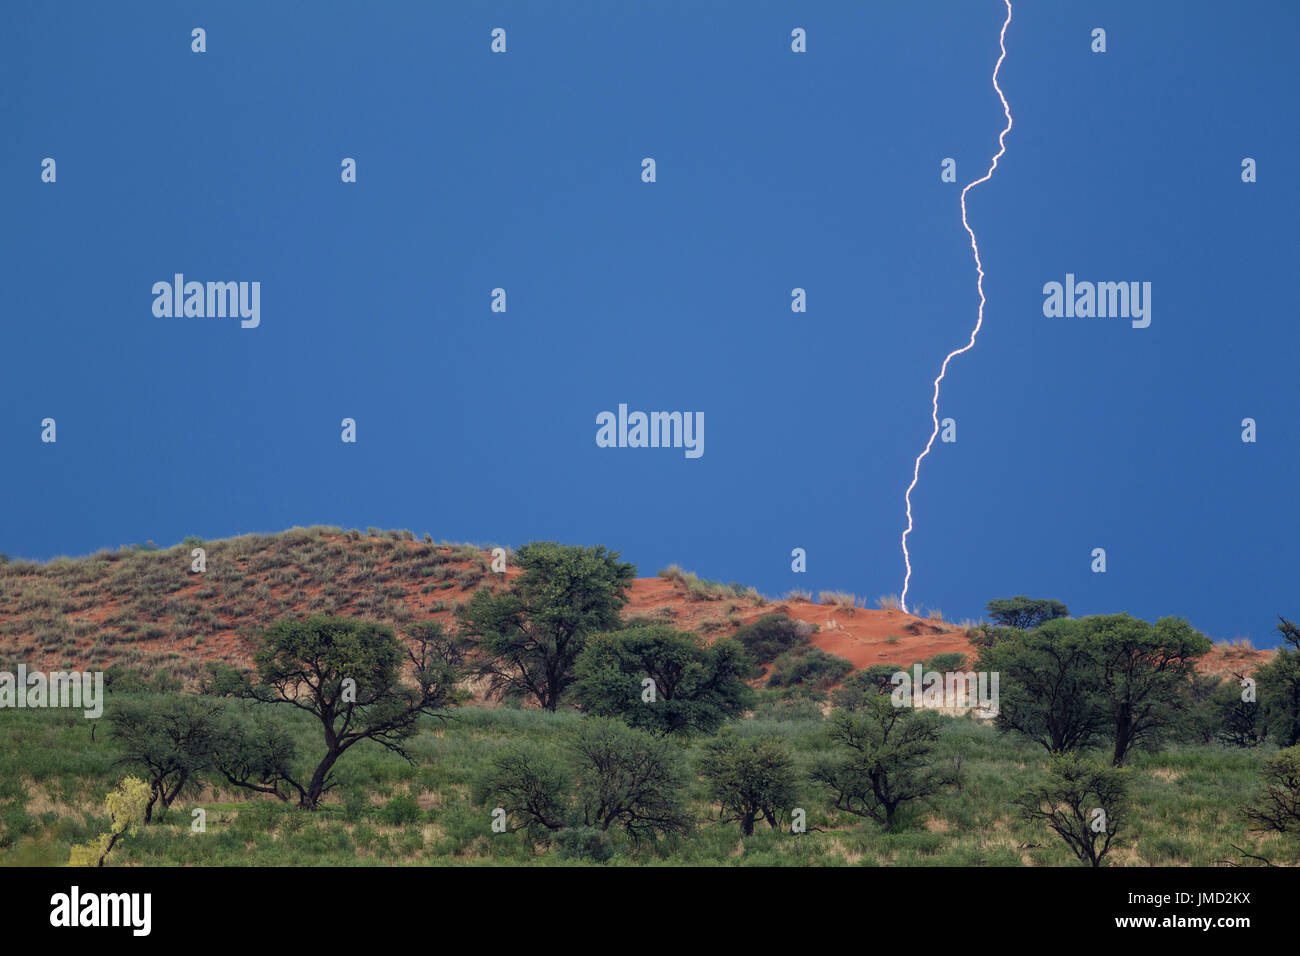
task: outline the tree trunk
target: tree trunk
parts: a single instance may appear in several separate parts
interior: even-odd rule
[[[308,786],[299,803],[299,808],[313,811],[317,809],[320,799],[324,792],[326,778],[333,765],[341,755],[342,750],[330,750],[316,769]]]
[[[169,792],[164,785],[161,795],[162,805],[165,808],[170,808],[189,778],[189,774],[187,770],[181,774],[175,785]]]
[[[1113,752],[1113,766],[1118,767],[1122,765],[1128,751],[1130,743],[1129,739],[1130,723],[1126,716],[1122,716],[1116,722],[1114,751]]]
[[[154,807],[160,796],[159,788],[156,784],[151,790],[151,795],[144,812],[144,823],[151,823]]]

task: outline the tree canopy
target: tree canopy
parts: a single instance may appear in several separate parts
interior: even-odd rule
[[[757,820],[764,820],[775,830],[794,808],[796,771],[793,759],[783,741],[773,735],[744,739],[729,729],[706,744],[698,769],[709,784],[711,798],[719,804],[719,819],[725,822],[739,822],[743,836],[752,835]]]
[[[618,554],[596,547],[565,546],[552,542],[535,542],[517,549],[516,562],[523,570],[510,589],[495,593],[483,587],[456,610],[460,633],[479,676],[487,679],[490,693],[498,697],[532,697],[543,708],[554,711],[575,679],[574,666],[590,635],[620,628],[620,611],[627,601],[626,589],[635,576],[635,566],[618,560]]]
[[[391,629],[378,623],[328,615],[316,615],[303,620],[281,620],[268,629],[254,658],[260,679],[248,691],[258,700],[295,707],[312,715],[322,726],[325,750],[311,776],[305,782],[283,775],[283,779],[298,792],[302,808],[315,810],[323,793],[333,785],[332,769],[340,757],[361,740],[371,740],[409,759],[401,744],[415,732],[421,715],[445,716],[442,711],[460,701],[455,686],[462,672],[459,651],[435,622],[415,628],[405,649]],[[408,666],[415,685],[403,681],[403,664]]]
[[[1068,609],[1062,602],[1050,599],[1031,599],[1024,595],[992,600],[987,604],[987,611],[996,625],[1024,630],[1032,630],[1051,620],[1068,616]]]
[[[952,775],[933,766],[932,753],[939,736],[940,721],[933,712],[894,706],[887,695],[863,695],[856,711],[833,711],[827,728],[833,755],[818,762],[811,776],[829,789],[835,808],[878,821],[887,830],[895,827],[900,806],[935,795],[953,782]]]
[[[1035,740],[1053,754],[1087,746],[1105,734],[1113,744],[1112,763],[1122,765],[1135,745],[1155,747],[1180,723],[1188,705],[1195,661],[1210,649],[1210,642],[1181,618],[1163,617],[1154,624],[1123,614],[1048,621],[1035,630],[1009,633],[993,644],[981,646],[979,659],[982,669],[1001,673],[998,726],[1018,731]]]
[[[752,702],[754,695],[743,679],[750,667],[738,642],[723,638],[707,646],[699,636],[663,625],[623,630],[591,637],[576,663],[575,698],[583,709],[594,714],[620,717],[629,725],[660,734],[712,733],[727,719],[741,715]]]

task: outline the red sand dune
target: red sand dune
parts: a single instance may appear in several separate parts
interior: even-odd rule
[[[384,546],[398,549],[371,560],[371,570],[359,571],[361,552],[377,539],[351,539],[334,532],[317,537],[337,550],[341,571],[322,585],[306,583],[296,552],[284,542],[287,531],[256,551],[229,559],[247,581],[219,585],[204,576],[185,574],[189,552],[177,559],[173,573],[179,576],[152,613],[137,611],[138,589],[110,586],[110,572],[96,573],[69,590],[56,583],[53,567],[11,568],[0,588],[0,647],[35,668],[103,668],[128,653],[147,668],[157,661],[179,657],[251,665],[254,647],[249,638],[276,615],[305,616],[324,598],[335,603],[338,613],[379,619],[403,635],[409,623],[433,619],[454,627],[454,608],[476,586],[501,587],[501,577],[490,573],[451,591],[422,588],[423,578],[395,573],[394,554],[418,562],[438,551],[448,566],[459,571],[486,564],[448,547],[409,541]],[[962,652],[973,658],[975,650],[960,627],[896,611],[822,604],[800,599],[765,601],[718,590],[709,592],[714,599],[699,599],[682,580],[647,576],[631,583],[624,619],[645,618],[702,634],[709,641],[727,635],[769,613],[783,613],[819,627],[810,639],[816,647],[849,660],[856,669],[884,663],[906,666],[944,652]],[[1273,653],[1220,643],[1199,665],[1202,671],[1224,675],[1249,672]],[[67,605],[61,613],[40,610],[38,597],[52,589]],[[213,624],[194,626],[178,610],[208,611]],[[153,627],[120,634],[118,615]],[[52,623],[62,622],[58,643],[40,638]],[[381,585],[387,602],[377,616],[372,599]],[[256,602],[240,604],[260,590]],[[404,608],[402,619],[387,616]],[[511,568],[505,581],[520,573]]]
[[[810,641],[824,651],[846,658],[858,669],[881,663],[898,663],[907,665],[943,652],[971,652],[972,648],[963,630],[952,624],[920,618],[895,610],[877,610],[824,605],[802,600],[776,601],[760,607],[751,601],[687,601],[685,588],[658,577],[636,579],[630,591],[631,599],[624,616],[656,616],[654,612],[666,607],[676,611],[673,625],[685,629],[699,629],[706,621],[726,621],[721,605],[740,604],[733,614],[742,624],[748,624],[767,614],[779,613],[819,626]],[[735,626],[710,631],[708,638],[735,632]]]

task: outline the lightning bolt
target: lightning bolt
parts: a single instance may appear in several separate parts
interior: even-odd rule
[[[913,477],[905,495],[908,528],[903,532],[901,541],[906,567],[906,573],[900,603],[902,610],[907,611],[906,601],[912,569],[906,540],[914,528],[910,497],[918,482],[921,463],[929,454],[939,430],[938,407],[940,387],[953,358],[973,348],[984,319],[985,296],[982,283],[985,275],[975,234],[968,221],[966,199],[969,191],[991,178],[1005,152],[1005,137],[1012,129],[1012,117],[1008,102],[998,83],[998,74],[1006,56],[1005,35],[1012,18],[1012,6],[1010,0],[1004,0],[1006,7],[1006,17],[1000,33],[999,42],[1001,52],[992,75],[993,86],[1001,101],[1006,119],[1006,126],[999,136],[999,150],[993,157],[988,172],[964,187],[960,197],[962,223],[969,235],[978,275],[977,284],[979,296],[978,318],[967,344],[949,353],[943,361],[940,372],[935,380],[932,407],[933,429],[924,449],[915,461]]]

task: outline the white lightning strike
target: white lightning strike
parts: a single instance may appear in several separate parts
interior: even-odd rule
[[[935,383],[932,407],[933,429],[925,448],[915,461],[913,478],[906,492],[907,527],[902,536],[902,546],[906,567],[906,573],[900,601],[901,610],[907,612],[906,599],[912,571],[906,539],[913,529],[910,495],[918,482],[921,463],[930,452],[939,430],[938,407],[940,387],[950,362],[954,357],[971,349],[982,326],[986,299],[982,285],[984,273],[975,234],[967,219],[966,196],[971,189],[989,180],[1005,152],[1005,137],[1012,128],[1012,118],[1008,103],[997,81],[998,74],[1006,55],[1005,35],[1012,18],[1012,6],[1010,0],[1005,0],[1007,14],[999,38],[1001,52],[994,69],[992,79],[993,85],[1002,103],[1007,123],[999,138],[999,150],[993,157],[988,171],[980,178],[965,186],[960,195],[962,222],[969,235],[978,275],[979,308],[977,322],[966,345],[947,354]]]

